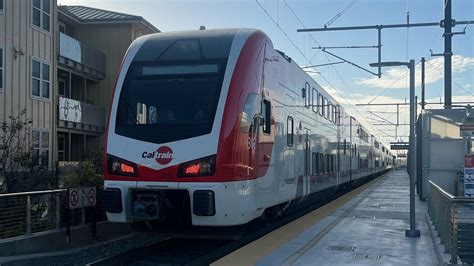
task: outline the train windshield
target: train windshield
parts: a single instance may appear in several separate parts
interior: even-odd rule
[[[207,134],[211,132],[223,80],[225,62],[202,62],[189,64],[177,63],[136,62],[131,65],[124,81],[117,110],[116,129],[117,134],[139,140],[155,143],[163,143],[185,139]]]

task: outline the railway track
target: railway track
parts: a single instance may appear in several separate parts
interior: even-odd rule
[[[91,266],[126,265],[140,266],[157,265],[207,265],[246,245],[271,232],[295,220],[320,207],[375,178],[376,177],[372,177],[351,187],[342,189],[321,200],[302,209],[291,213],[275,221],[267,223],[251,223],[252,228],[254,228],[237,240],[207,239],[199,239],[181,238],[165,237],[161,240],[151,245],[140,247],[118,255],[87,264]]]

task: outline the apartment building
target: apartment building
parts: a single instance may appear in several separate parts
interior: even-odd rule
[[[57,151],[59,161],[79,161],[84,153],[90,150],[96,150],[103,145],[102,134],[105,129],[106,115],[116,77],[118,73],[121,61],[128,47],[136,37],[160,31],[141,17],[88,7],[80,6],[58,6],[59,51],[57,65],[58,108]]]
[[[56,58],[57,44],[56,40],[57,18],[57,9],[56,0],[2,0],[0,4],[0,53],[1,57],[0,76],[0,123],[9,120],[9,116],[17,116],[22,110],[26,110],[26,116],[32,121],[31,129],[28,133],[28,144],[34,149],[36,166],[51,167],[54,157],[56,114],[55,80],[56,72]]]
[[[131,42],[136,38],[143,35],[160,31],[142,17],[82,6],[57,6],[57,0],[0,0],[0,123],[8,120],[10,116],[15,116],[25,109],[27,116],[32,122],[28,138],[28,144],[37,156],[35,164],[52,170],[55,161],[79,161],[88,149],[98,150],[103,144],[102,137],[105,129],[106,116],[115,80],[122,58]]]

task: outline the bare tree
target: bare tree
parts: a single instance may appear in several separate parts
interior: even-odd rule
[[[27,119],[25,108],[16,116],[9,116],[9,121],[5,121],[1,123],[0,140],[0,170],[6,184],[6,190],[11,191],[20,177],[21,172],[32,170],[33,166],[33,162],[31,154],[31,150],[27,145],[27,135],[29,131],[31,120]]]

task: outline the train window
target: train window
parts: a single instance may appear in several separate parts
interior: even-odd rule
[[[333,111],[332,113],[333,108],[331,107],[333,107],[332,102],[329,102],[327,106],[327,113],[328,119],[331,123],[333,120]]]
[[[343,149],[344,147],[343,153],[346,154],[346,147],[347,143],[345,138],[344,140],[344,144]]]
[[[324,116],[324,98],[322,94],[320,92],[318,95],[318,113],[321,115],[319,116]]]
[[[322,153],[318,153],[318,173],[324,173],[325,171],[324,154]]]
[[[287,119],[287,146],[291,147],[293,146],[294,132],[294,121],[292,117],[290,116],[288,116]]]
[[[264,120],[263,123],[263,133],[266,134],[270,134],[271,132],[271,105],[270,101],[266,100],[263,100],[262,109],[262,115]]]
[[[303,93],[304,93],[303,98],[304,96],[305,107],[308,108],[309,108],[310,104],[310,100],[311,90],[310,85],[307,81],[304,86]]]
[[[318,167],[318,157],[317,153],[314,153],[313,151],[312,156],[312,175],[316,175],[318,172],[317,165]]]
[[[329,105],[328,100],[325,96],[324,99],[324,100],[322,108],[323,110],[324,116],[327,120],[329,117],[329,107],[328,109]]]
[[[247,97],[242,114],[241,113],[240,126],[241,132],[248,133],[250,130],[251,125],[254,119],[258,112],[259,101],[259,97],[258,94],[252,93],[247,96]]]
[[[318,98],[319,100],[318,95],[319,93],[318,92],[314,87],[312,90],[312,108],[313,112],[317,113],[318,111]]]
[[[335,125],[337,121],[337,119],[336,121],[338,115],[337,114],[337,110],[336,106],[333,105],[332,108],[332,112],[333,118],[332,120]]]
[[[330,171],[330,156],[329,154],[325,154],[325,163],[326,165],[325,172],[329,173]]]
[[[337,125],[341,125],[341,120],[342,116],[341,109],[338,105],[337,110],[337,115],[336,119],[337,121]]]
[[[335,172],[335,155],[331,155],[330,158],[331,156],[331,172]]]
[[[181,140],[204,135],[211,133],[223,81],[225,66],[224,62],[219,62],[212,64],[175,64],[162,68],[160,64],[154,62],[136,62],[132,63],[123,83],[119,97],[115,128],[115,133],[125,137],[157,144]],[[172,70],[177,72],[170,73]]]

